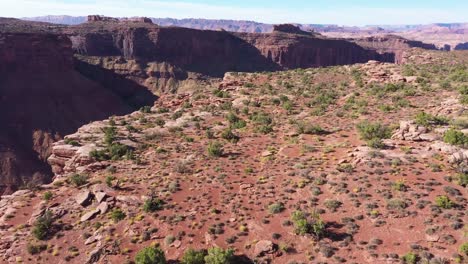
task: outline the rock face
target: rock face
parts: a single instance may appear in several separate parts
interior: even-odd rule
[[[430,44],[424,43],[420,41],[414,41],[410,40],[394,35],[387,35],[385,36],[360,38],[350,40],[365,48],[377,51],[378,53],[385,54],[394,54],[394,63],[402,63],[403,57],[404,52],[412,48],[420,48],[432,50],[436,50],[437,48],[434,44]]]
[[[287,33],[280,31],[276,31],[270,34],[261,34],[237,33],[235,34],[258,49],[263,56],[283,69],[288,69],[342,65],[366,62],[370,60],[375,60],[392,62],[393,55],[389,54],[380,54],[374,51],[367,50],[354,43],[342,40],[324,38],[312,33],[302,32],[299,34]]]
[[[391,60],[391,58],[383,56],[373,51],[366,50],[352,43],[342,40],[327,39],[301,30],[293,25],[281,25],[276,27],[276,31],[270,34],[233,33],[221,31],[205,31],[182,28],[165,28],[154,25],[112,23],[108,23],[104,26],[98,26],[93,23],[86,23],[81,25],[71,27],[66,30],[72,41],[75,52],[82,55],[103,57],[116,56],[143,61],[166,62],[184,70],[219,77],[228,71],[256,71],[275,70],[287,68],[298,68],[348,64],[360,62],[366,62],[371,59],[384,60]]]
[[[24,33],[0,31],[0,121],[2,125],[0,132],[0,194],[11,192],[30,181],[46,182],[51,180],[52,172],[46,161],[51,152],[52,143],[61,137],[74,131],[80,126],[93,120],[101,120],[115,114],[125,114],[140,106],[129,100],[136,94],[154,103],[155,97],[143,87],[139,86],[128,87],[121,83],[114,88],[104,86],[90,80],[75,70],[71,41],[64,35],[44,33]]]

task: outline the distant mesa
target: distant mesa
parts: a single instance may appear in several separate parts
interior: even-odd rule
[[[292,24],[280,24],[278,25],[274,25],[273,28],[273,32],[294,33],[292,34],[306,34],[309,32],[302,31],[300,27]]]
[[[116,18],[98,15],[88,15],[87,20],[87,22],[131,22],[144,23],[148,23],[152,24],[153,23],[151,19],[147,17],[140,17],[122,18],[120,19]]]

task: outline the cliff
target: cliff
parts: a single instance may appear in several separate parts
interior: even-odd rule
[[[379,53],[393,53],[395,57],[395,63],[402,63],[402,57],[404,52],[412,48],[419,48],[431,50],[437,50],[437,47],[433,44],[429,44],[418,41],[409,40],[398,36],[392,35],[387,35],[385,36],[377,36],[367,37],[363,38],[351,39],[351,41],[367,49],[374,50]]]
[[[2,127],[0,134],[0,194],[10,192],[33,180],[40,182],[47,182],[51,180],[52,172],[49,166],[45,162],[51,151],[52,143],[67,134],[71,133],[82,125],[94,120],[100,120],[112,115],[129,113],[144,103],[154,102],[155,98],[145,88],[138,86],[129,86],[124,82],[120,82],[117,87],[106,87],[87,78],[75,70],[73,55],[72,44],[66,36],[53,34],[2,32],[0,37],[0,120]]]
[[[246,72],[327,66],[349,64],[374,60],[393,61],[391,56],[383,56],[372,50],[367,50],[355,44],[344,40],[328,39],[316,34],[305,32],[292,25],[283,25],[275,27],[275,32],[267,34],[247,33],[234,33],[222,31],[196,30],[192,29],[171,27],[167,28],[143,23],[101,22],[97,21],[67,28],[67,32],[70,36],[75,52],[84,56],[96,56],[100,57],[119,56],[144,62],[165,62],[188,72],[194,72],[213,77],[221,77],[226,71],[242,71]]]

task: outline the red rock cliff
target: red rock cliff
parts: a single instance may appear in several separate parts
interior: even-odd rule
[[[0,133],[0,194],[10,192],[25,184],[33,179],[42,182],[47,182],[52,176],[50,167],[46,163],[53,142],[62,136],[73,132],[82,125],[92,120],[104,119],[113,114],[123,114],[131,112],[133,108],[129,104],[126,97],[132,94],[127,88],[127,94],[123,95],[124,88],[119,91],[105,87],[86,78],[74,69],[72,44],[66,36],[36,33],[0,33],[0,122],[2,126]],[[153,96],[150,101],[155,101]]]

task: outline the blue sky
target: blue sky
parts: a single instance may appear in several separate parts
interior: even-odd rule
[[[185,18],[231,19],[246,20],[253,20],[268,23],[285,23],[289,22],[319,24],[357,25],[359,26],[373,24],[423,24],[439,22],[468,22],[468,0],[332,0],[240,0],[232,1],[210,0],[57,0],[0,0],[0,17],[18,17],[52,15],[77,15],[100,14],[121,17],[139,16]]]

